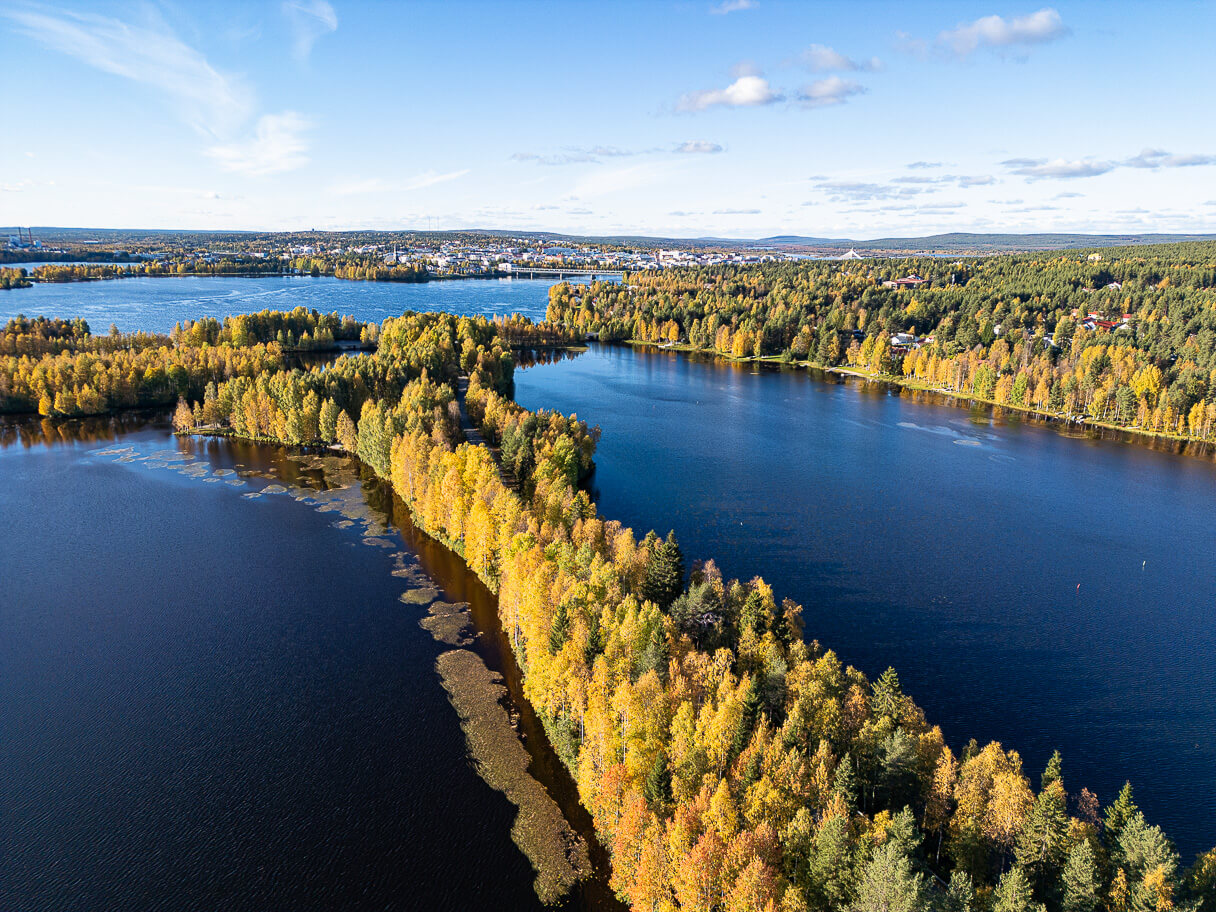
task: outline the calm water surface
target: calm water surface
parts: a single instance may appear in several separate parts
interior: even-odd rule
[[[494,279],[447,280],[418,283],[358,282],[325,277],[137,277],[131,278],[65,283],[36,283],[30,287],[0,292],[0,325],[18,314],[64,318],[83,317],[95,333],[105,333],[113,322],[122,331],[168,332],[176,322],[209,316],[218,318],[268,309],[289,310],[299,306],[378,322],[408,310],[425,311],[438,310],[490,317],[520,313],[538,320],[543,318],[549,289],[557,280]]]
[[[582,357],[516,372],[516,396],[522,405],[572,411],[603,428],[594,480],[601,514],[644,530],[674,528],[689,560],[713,557],[729,576],[763,575],[781,595],[805,605],[807,633],[873,676],[893,664],[904,685],[957,749],[971,736],[1019,750],[1035,782],[1052,749],[1062,750],[1069,789],[1088,787],[1108,802],[1129,777],[1147,817],[1165,827],[1187,859],[1216,843],[1216,579],[1212,571],[1216,481],[1213,460],[1153,451],[1141,444],[1071,438],[1050,427],[995,421],[988,412],[912,400],[884,388],[812,379],[807,373],[756,370],[651,351],[596,347]]]
[[[474,647],[519,695],[518,674],[495,631],[493,598],[452,554],[413,529],[400,503],[346,459],[297,456],[275,447],[173,438],[165,421],[136,417],[121,423],[29,424],[0,430],[0,742],[0,910],[90,910],[539,909],[530,864],[509,839],[516,809],[478,777],[467,757],[464,737],[433,667],[444,647],[418,626],[425,609],[398,601],[408,584],[391,573],[403,564],[420,566],[450,601],[468,601],[482,635]],[[569,808],[572,794],[526,707],[518,707],[538,778]],[[593,883],[565,902],[564,909],[607,909],[603,885]]]

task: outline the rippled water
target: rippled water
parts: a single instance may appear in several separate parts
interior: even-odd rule
[[[106,332],[113,322],[122,331],[168,332],[177,322],[209,316],[217,318],[267,309],[289,310],[299,306],[378,322],[407,310],[426,311],[438,310],[490,317],[519,313],[542,320],[547,304],[548,290],[557,280],[493,279],[444,280],[421,283],[358,282],[325,277],[138,277],[73,283],[35,283],[32,287],[0,291],[0,324],[17,315],[87,319],[94,333]]]
[[[904,685],[957,749],[971,736],[1020,750],[1035,781],[1053,748],[1063,752],[1067,788],[1088,787],[1109,802],[1129,777],[1143,811],[1175,838],[1186,859],[1216,843],[1216,579],[1212,571],[1216,501],[1216,466],[1209,451],[1197,457],[1156,451],[1139,443],[1096,439],[936,401],[922,401],[873,384],[826,382],[802,372],[762,370],[652,351],[594,347],[586,356],[516,372],[516,397],[523,405],[572,411],[603,428],[594,480],[601,513],[642,530],[674,528],[689,560],[713,557],[730,576],[764,575],[778,593],[806,606],[807,633],[873,676],[893,664]]]
[[[164,419],[33,424],[0,429],[0,581],[0,910],[70,910],[471,909],[539,909],[530,864],[510,840],[516,809],[478,777],[434,664],[448,648],[421,626],[435,597],[470,606],[479,635],[469,646],[504,675],[516,700],[520,678],[495,631],[493,598],[453,555],[412,528],[400,503],[344,458],[295,455],[279,448],[222,440],[176,440]],[[538,776],[565,807],[573,794],[527,707],[514,707]],[[590,883],[560,908],[610,908],[602,883]]]

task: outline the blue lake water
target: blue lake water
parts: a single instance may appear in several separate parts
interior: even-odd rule
[[[470,770],[461,733],[432,668],[439,648],[400,605],[390,555],[288,495],[247,501],[231,486],[91,454],[111,444],[149,450],[178,446],[163,427],[133,426],[110,441],[60,439],[48,447],[11,434],[0,454],[0,756],[0,909],[485,908],[534,906],[529,866],[508,838],[513,809]],[[1210,569],[1216,474],[1213,461],[1114,440],[1096,440],[866,385],[620,348],[593,348],[587,355],[517,372],[517,396],[524,405],[574,411],[603,428],[594,480],[602,514],[642,529],[674,527],[690,560],[712,556],[729,575],[764,575],[779,593],[805,604],[808,633],[873,675],[890,665],[956,748],[972,736],[1020,750],[1035,777],[1053,748],[1063,751],[1068,789],[1089,786],[1106,802],[1129,777],[1150,820],[1166,827],[1187,858],[1216,842],[1216,581]],[[381,284],[318,278],[143,278],[53,285],[0,293],[0,315],[84,316],[95,329],[166,330],[182,319],[299,305],[379,320],[407,309],[542,316],[550,282],[522,280]],[[387,539],[429,566],[451,599],[467,600],[488,619],[484,593],[438,548],[400,522]],[[283,479],[300,471],[280,450],[224,443],[191,452],[210,472],[258,470]],[[595,895],[578,894],[571,906],[604,908]],[[372,486],[365,497],[391,512]]]
[[[268,309],[287,310],[300,306],[326,313],[335,311],[366,321],[379,321],[406,311],[446,310],[455,313],[493,317],[520,313],[538,320],[543,318],[549,289],[558,280],[496,279],[445,280],[422,283],[357,282],[326,277],[139,277],[71,283],[36,283],[30,287],[0,292],[0,324],[16,316],[83,317],[94,333],[105,333],[113,322],[122,331],[168,332],[176,322],[208,316],[217,318]]]
[[[873,384],[828,382],[802,372],[755,369],[654,351],[595,347],[586,355],[516,372],[516,397],[522,405],[571,411],[603,429],[593,481],[601,514],[645,531],[674,528],[689,562],[712,557],[728,576],[765,576],[777,593],[804,604],[807,633],[874,677],[889,665],[957,750],[971,737],[1019,750],[1035,782],[1053,748],[1063,753],[1066,785],[1075,794],[1084,785],[1109,802],[1128,778],[1148,819],[1165,827],[1187,859],[1216,843],[1216,579],[1212,571],[1216,501],[1216,464],[1210,459],[1159,452],[1137,443],[1092,439],[943,402],[925,402]]]
[[[444,646],[418,625],[426,610],[398,596],[434,583],[445,600],[467,602],[482,634],[471,647],[506,677],[514,701],[520,693],[518,672],[496,630],[493,599],[456,556],[414,530],[402,505],[348,459],[299,456],[278,447],[172,437],[166,417],[0,427],[0,732],[0,908],[8,912],[355,910],[540,909],[530,864],[509,838],[517,809],[478,777],[434,665]],[[562,801],[572,795],[526,706],[517,703],[536,775]],[[557,907],[570,910],[611,909],[604,885],[592,881]]]

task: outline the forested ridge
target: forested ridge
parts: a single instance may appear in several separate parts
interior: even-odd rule
[[[379,327],[377,350],[323,365],[288,369],[276,337],[285,319],[264,314],[235,345],[236,320],[178,328],[177,338],[146,337],[111,352],[81,324],[51,321],[12,333],[14,344],[46,350],[5,356],[9,365],[69,357],[155,357],[166,372],[180,365],[188,380],[174,420],[179,427],[305,444],[343,446],[389,482],[425,531],[447,544],[498,594],[500,618],[523,670],[525,694],[542,718],[612,859],[612,887],[637,910],[975,910],[979,912],[1129,912],[1216,907],[1216,849],[1187,873],[1166,836],[1137,810],[1130,786],[1106,806],[1070,779],[1058,755],[1033,780],[1017,753],[998,744],[948,743],[888,671],[873,682],[803,633],[801,608],[760,580],[725,580],[711,560],[688,567],[674,535],[643,537],[600,515],[579,482],[591,468],[598,431],[573,416],[525,410],[509,398],[514,362],[505,339],[550,338],[552,330],[437,314],[406,314]],[[467,409],[500,453],[464,442],[455,383],[468,376]],[[264,367],[208,378],[188,365],[223,357],[271,359]],[[51,373],[43,389],[71,376]],[[586,294],[619,294],[603,286]]]
[[[672,342],[734,358],[766,358],[831,367],[850,366],[880,376],[1046,414],[1098,421],[1136,430],[1209,440],[1216,439],[1216,243],[1184,244],[950,260],[924,258],[827,261],[679,270],[629,275],[625,284],[560,285],[551,290],[548,320],[609,341]],[[889,288],[883,284],[912,276],[929,280],[919,287]]]
[[[207,387],[237,377],[267,377],[287,365],[287,352],[325,350],[342,341],[374,343],[379,326],[299,308],[290,312],[265,312],[228,317],[222,323],[211,317],[176,326],[170,334],[120,333],[113,326],[107,335],[93,335],[86,321],[16,317],[0,330],[0,413],[37,412],[46,417],[77,417],[107,413],[126,408],[170,405],[181,397],[200,398]]]

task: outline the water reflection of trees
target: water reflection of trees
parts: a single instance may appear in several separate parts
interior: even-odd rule
[[[160,409],[146,411],[129,411],[110,416],[99,416],[68,420],[54,420],[47,418],[34,418],[10,419],[0,424],[0,449],[19,445],[26,448],[72,444],[114,441],[121,435],[147,429],[163,429],[167,431],[171,428],[168,413]]]
[[[525,368],[555,364],[565,360],[572,360],[587,352],[584,348],[575,349],[563,348],[528,348],[516,350],[516,362],[518,367]]]

